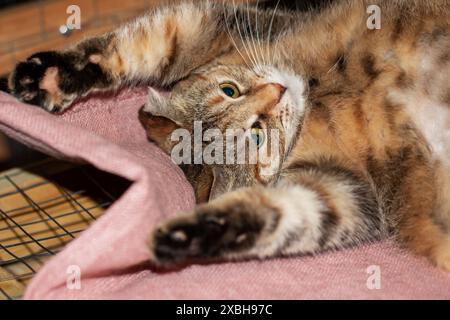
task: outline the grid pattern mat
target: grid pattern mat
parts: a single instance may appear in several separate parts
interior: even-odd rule
[[[100,216],[129,186],[129,182],[87,166],[75,166],[71,164],[54,160],[47,160],[26,169],[14,169],[0,174],[0,300],[21,298],[25,288],[33,276],[49,258],[57,253],[69,242],[76,237]]]

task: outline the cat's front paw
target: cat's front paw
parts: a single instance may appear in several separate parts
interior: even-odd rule
[[[198,208],[194,214],[179,217],[169,221],[156,228],[151,235],[149,242],[149,247],[151,255],[151,260],[158,265],[163,266],[169,266],[186,262],[192,259],[197,260],[215,260],[229,257],[237,254],[252,247],[264,226],[264,222],[258,216],[250,214],[244,206],[237,205],[227,208],[219,208],[206,204]]]
[[[19,63],[11,75],[9,81],[9,88],[12,94],[24,102],[42,107],[50,112],[59,112],[63,111],[73,103],[75,99],[86,94],[94,89],[104,89],[112,86],[112,78],[100,67],[101,54],[88,54],[82,50],[70,52],[43,52],[35,54],[30,57],[24,62]]]
[[[63,57],[58,52],[43,52],[32,55],[24,62],[19,63],[11,75],[9,80],[10,92],[22,101],[31,104],[39,106],[50,112],[57,112],[62,110],[73,101],[74,95],[64,93],[60,87],[60,79],[61,81],[60,70],[65,63]]]

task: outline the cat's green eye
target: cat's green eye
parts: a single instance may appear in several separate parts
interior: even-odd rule
[[[236,99],[240,97],[241,95],[241,94],[237,86],[231,83],[224,83],[219,85],[223,93],[227,96],[231,98]]]
[[[264,144],[265,140],[265,133],[263,129],[259,126],[255,126],[251,128],[251,137],[254,141],[258,148],[262,146]]]

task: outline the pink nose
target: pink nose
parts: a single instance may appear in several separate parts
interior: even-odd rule
[[[270,86],[277,92],[278,96],[278,100],[282,100],[281,99],[286,91],[287,89],[287,88],[280,84],[276,83],[271,83]]]

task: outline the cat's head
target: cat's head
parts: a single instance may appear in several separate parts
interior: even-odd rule
[[[203,165],[212,176],[209,198],[213,198],[225,192],[259,183],[267,185],[276,179],[282,164],[294,143],[305,112],[305,85],[302,79],[291,72],[271,67],[260,68],[256,71],[243,66],[214,65],[197,70],[184,80],[175,85],[171,94],[163,94],[150,88],[148,104],[141,111],[141,119],[147,130],[149,137],[166,151],[178,165],[180,160]]]

